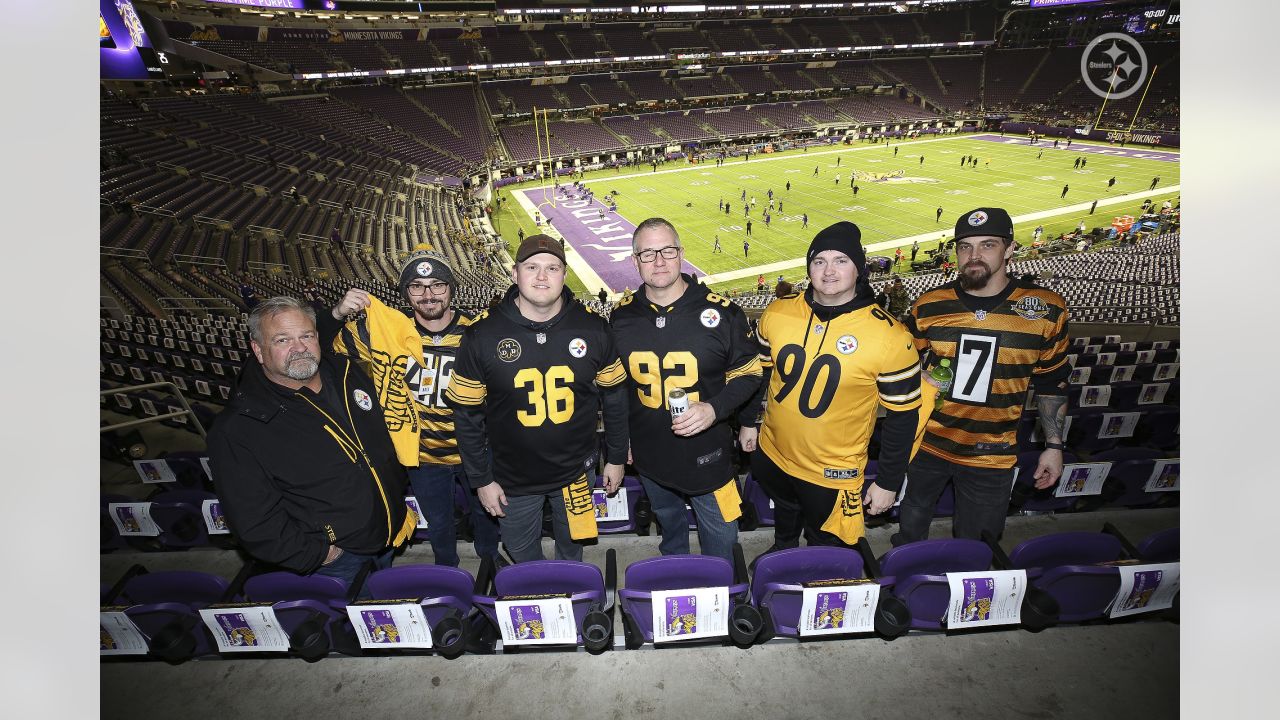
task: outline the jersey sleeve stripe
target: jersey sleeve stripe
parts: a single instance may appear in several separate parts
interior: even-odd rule
[[[892,383],[918,375],[921,369],[919,361],[911,366],[904,369],[881,374],[877,376],[878,383]]]
[[[736,368],[727,371],[725,375],[725,382],[727,383],[732,381],[739,377],[748,376],[762,376],[762,371],[761,364],[758,357],[752,357],[749,361]]]
[[[626,380],[627,375],[619,360],[615,360],[596,374],[596,385],[607,388],[616,386]]]
[[[920,398],[921,391],[918,385],[913,391],[909,393],[901,395],[888,395],[883,392],[879,393],[880,398],[885,404],[903,405],[908,404]]]
[[[455,372],[446,393],[446,398],[452,403],[473,406],[481,404],[487,396],[487,389],[484,384],[462,377]]]

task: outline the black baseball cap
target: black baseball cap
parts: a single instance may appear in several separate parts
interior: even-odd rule
[[[955,240],[975,236],[996,236],[1012,241],[1014,236],[1013,222],[1007,211],[1001,208],[993,208],[983,207],[964,213],[957,221],[955,227]]]

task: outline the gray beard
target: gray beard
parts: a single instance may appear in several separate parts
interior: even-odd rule
[[[286,364],[285,375],[293,380],[304,381],[310,380],[318,371],[318,359],[308,353],[291,358]]]

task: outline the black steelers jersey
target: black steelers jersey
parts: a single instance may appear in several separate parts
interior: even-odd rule
[[[513,285],[498,308],[481,314],[465,331],[446,397],[448,404],[454,409],[459,448],[470,483],[477,488],[496,480],[508,494],[536,494],[558,489],[578,479],[584,472],[593,475],[597,453],[597,414],[604,393],[617,392],[617,413],[611,417],[609,403],[604,403],[609,462],[626,462],[626,414],[621,392],[626,378],[606,322],[579,303],[565,290],[563,310],[549,322],[534,322],[523,318],[515,304],[517,289]]]
[[[942,407],[930,416],[921,447],[926,451],[957,464],[976,467],[1009,468],[1017,462],[1016,429],[1032,379],[1064,379],[1071,369],[1066,357],[1069,348],[1068,313],[1065,298],[1050,289],[1011,279],[1006,289],[993,297],[978,297],[962,292],[957,280],[920,295],[913,307],[909,321],[919,350],[928,349],[935,358],[951,358],[955,378]]]
[[[474,316],[454,309],[453,320],[439,332],[430,332],[415,321],[415,325],[422,340],[422,357],[408,357],[404,377],[405,385],[415,401],[421,427],[419,461],[424,464],[442,464],[455,465],[461,462],[454,430],[453,413],[445,401],[444,394],[450,383],[457,352],[464,329],[473,322]],[[369,347],[370,335],[364,319],[359,319],[346,324],[333,341],[333,348],[336,352],[368,362],[371,355]]]
[[[759,436],[759,446],[778,467],[791,476],[824,487],[843,490],[860,489],[878,406],[901,412],[921,406],[921,379],[919,358],[908,330],[866,297],[865,304],[825,320],[818,318],[803,294],[774,300],[760,318],[758,337],[773,365],[767,388],[765,413]]]
[[[733,430],[727,420],[754,395],[762,378],[756,338],[742,309],[686,275],[687,291],[670,306],[657,306],[649,300],[643,286],[638,294],[623,300],[613,312],[611,322],[622,363],[628,374],[629,425],[633,463],[641,474],[664,485],[692,495],[703,494],[723,486],[733,475],[731,463]],[[708,402],[715,410],[717,424],[692,437],[674,435],[667,394],[676,387],[686,391],[689,403]]]

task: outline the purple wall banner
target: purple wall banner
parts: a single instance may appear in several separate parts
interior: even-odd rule
[[[208,3],[213,3],[233,5],[250,6],[271,9],[292,9],[299,10],[305,7],[304,0],[204,0]]]
[[[615,212],[611,212],[602,200],[573,193],[573,186],[561,186],[554,207],[549,201],[553,192],[550,188],[517,191],[540,212],[599,276],[611,291],[620,292],[627,288],[637,290],[642,282],[632,262],[631,240],[635,227],[633,223]],[[682,261],[682,271],[700,277],[707,274],[686,261]]]
[[[1053,137],[1061,137],[1086,138],[1092,140],[1113,141],[1118,142],[1123,139],[1127,143],[1180,147],[1180,134],[1155,131],[1138,131],[1130,132],[1094,129],[1085,134],[1072,128],[1021,122],[1006,122],[1001,123],[1001,129],[1007,133],[1026,133],[1033,129],[1037,134]]]
[[[1103,147],[1092,145],[1080,144],[1072,147],[1071,151],[1083,154],[1104,155],[1116,157],[1127,157],[1136,159],[1153,160],[1176,163],[1180,161],[1180,153],[1136,147],[1125,147],[1113,146]],[[1028,145],[1029,139],[1021,137],[1003,137],[993,134],[974,135],[971,139],[1015,145]],[[1042,147],[1046,144],[1051,146],[1052,140],[1041,140],[1037,147]],[[1080,135],[1074,139],[1083,139]]]

